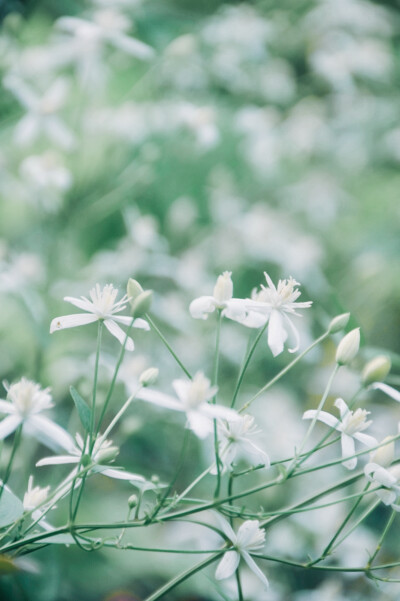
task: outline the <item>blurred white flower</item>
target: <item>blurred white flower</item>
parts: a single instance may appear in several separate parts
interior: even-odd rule
[[[246,305],[249,311],[260,313],[264,316],[264,324],[268,319],[268,344],[274,356],[279,355],[283,350],[285,341],[288,337],[288,330],[294,335],[295,341],[295,346],[288,351],[293,353],[299,349],[299,333],[287,314],[300,316],[296,309],[310,308],[312,301],[300,302],[296,302],[301,293],[295,286],[300,284],[291,277],[287,280],[279,280],[277,288],[273,283],[269,275],[265,272],[264,274],[268,284],[268,287],[261,285],[261,290],[253,294],[252,300],[247,301]]]
[[[223,464],[224,470],[230,470],[232,463],[242,457],[246,459],[253,466],[263,464],[267,469],[270,464],[269,456],[250,439],[262,431],[254,425],[254,417],[250,415],[245,415],[235,422],[218,420],[218,438],[220,446],[219,456]]]
[[[137,398],[150,402],[165,408],[181,412],[186,413],[189,428],[200,438],[204,438],[212,431],[213,419],[219,418],[234,421],[240,419],[239,415],[234,410],[218,405],[208,403],[215,395],[218,389],[216,386],[210,386],[210,381],[205,377],[203,373],[198,372],[191,381],[183,380],[174,380],[172,384],[177,395],[178,399],[157,391],[148,388],[140,390],[137,394]]]
[[[112,469],[107,465],[115,459],[119,451],[118,447],[112,446],[112,441],[106,440],[100,435],[95,441],[91,455],[91,460],[95,465],[91,468],[90,472],[100,473],[107,477],[135,482],[145,482],[145,478],[139,475],[120,469]],[[82,452],[89,454],[89,440],[84,441],[80,435],[76,433],[76,443],[71,439],[72,444],[69,449],[69,454],[43,458],[35,464],[39,467],[45,465],[78,464],[81,460]]]
[[[232,576],[235,572],[239,564],[241,558],[243,558],[251,570],[262,582],[267,589],[269,584],[266,577],[250,555],[251,551],[259,551],[264,547],[265,541],[265,531],[261,528],[258,520],[247,520],[241,525],[236,534],[228,522],[218,514],[218,521],[224,533],[234,547],[226,551],[217,567],[215,576],[218,581]]]
[[[400,511],[400,505],[394,502],[400,497],[400,465],[396,465],[386,468],[376,463],[369,463],[364,467],[364,472],[369,481],[375,485],[382,486],[382,489],[376,491],[377,495],[385,505],[389,505],[396,511]]]
[[[33,476],[31,475],[28,481],[28,488],[24,496],[23,501],[23,506],[25,511],[31,511],[46,501],[50,489],[50,485],[44,488],[38,487],[40,486],[33,487]]]
[[[64,78],[59,78],[55,80],[43,95],[39,94],[24,81],[14,74],[10,73],[3,78],[3,85],[11,91],[26,110],[26,114],[16,125],[14,135],[16,143],[23,146],[31,144],[42,134],[49,138],[55,144],[66,150],[72,150],[75,145],[75,136],[67,127],[57,114],[64,104],[69,86]]]
[[[357,464],[357,457],[348,458],[355,454],[355,439],[367,446],[371,447],[379,445],[377,440],[373,437],[362,432],[371,425],[372,421],[367,421],[367,416],[369,412],[360,408],[352,412],[342,398],[337,398],[334,405],[339,408],[340,414],[340,420],[325,411],[309,410],[304,413],[303,419],[313,419],[317,416],[318,420],[335,429],[341,433],[342,456],[344,460],[342,465],[348,469],[354,469]]]
[[[20,166],[20,174],[30,186],[30,192],[29,197],[33,196],[37,203],[43,205],[46,210],[55,210],[59,205],[63,193],[71,187],[73,181],[71,172],[63,165],[59,156],[49,150],[41,155],[32,155],[24,159]]]
[[[53,449],[68,448],[70,441],[70,437],[66,431],[46,417],[39,415],[42,411],[49,409],[53,406],[49,388],[41,389],[40,385],[23,377],[20,381],[13,384],[8,388],[7,400],[0,400],[0,412],[8,415],[0,422],[0,439],[4,439],[22,425],[25,433],[33,436],[45,445]]]
[[[149,324],[144,320],[139,318],[134,320],[132,317],[115,315],[126,308],[128,300],[127,294],[123,298],[116,302],[118,290],[114,288],[112,284],[108,284],[101,289],[99,283],[90,292],[91,301],[85,297],[78,298],[72,297],[65,297],[64,300],[88,312],[81,314],[75,314],[58,317],[53,319],[50,326],[50,334],[57,330],[81,326],[101,320],[112,335],[123,345],[126,335],[116,322],[129,326],[133,323],[133,327],[149,330]],[[134,348],[134,341],[128,336],[126,344],[126,349],[132,351]]]
[[[395,401],[400,402],[400,391],[385,383],[381,382],[375,382],[368,387],[372,389],[376,389],[380,390],[388,396],[395,400]]]

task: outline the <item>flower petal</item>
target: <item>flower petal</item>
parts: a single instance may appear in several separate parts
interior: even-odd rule
[[[126,338],[126,334],[114,320],[109,319],[105,319],[104,324],[111,334],[123,345]],[[132,339],[128,336],[125,346],[126,350],[133,351],[134,349],[134,343]]]
[[[213,423],[211,419],[203,414],[199,411],[189,411],[187,414],[188,424],[190,429],[201,439],[205,438],[212,432],[213,428]]]
[[[11,402],[3,400],[0,400],[0,413],[10,414],[15,413],[15,408],[13,404]]]
[[[136,481],[145,482],[145,478],[137,474],[131,473],[124,470],[113,469],[105,466],[98,465],[92,470],[99,473],[105,476],[116,479],[125,480],[129,480]]]
[[[40,415],[34,415],[29,417],[26,423],[27,431],[44,444],[53,450],[57,451],[62,450],[72,453],[76,448],[75,442],[68,432],[48,418]]]
[[[303,415],[302,419],[314,419],[314,417],[318,415],[317,420],[322,422],[329,426],[334,428],[338,430],[341,424],[341,423],[337,418],[330,414],[324,411],[319,412],[316,410],[307,410]]]
[[[63,455],[54,456],[43,458],[36,463],[36,466],[39,467],[45,465],[54,465],[63,464],[78,463],[80,459],[80,456]]]
[[[267,578],[260,568],[258,566],[254,560],[250,555],[250,554],[246,552],[242,552],[242,556],[248,566],[251,570],[261,581],[264,584],[265,588],[269,588],[269,582]]]
[[[339,398],[337,398],[334,403],[335,407],[339,408],[340,416],[342,421],[349,412],[350,411],[348,406],[343,399]]]
[[[18,426],[22,423],[21,417],[17,415],[9,415],[0,422],[0,440],[4,439],[10,434],[16,430]]]
[[[373,447],[378,445],[378,441],[372,436],[365,434],[362,432],[357,432],[353,434],[353,437],[363,444],[369,447]]]
[[[236,422],[241,420],[241,416],[234,410],[220,405],[215,405],[207,403],[203,403],[197,408],[201,413],[207,417],[213,419],[224,419],[229,421]]]
[[[341,441],[342,451],[342,455],[343,459],[350,457],[355,454],[355,446],[354,439],[350,436],[342,432]],[[355,468],[357,464],[357,458],[353,456],[353,458],[343,462],[343,466],[350,470]]]
[[[90,313],[94,313],[95,309],[95,308],[92,302],[85,298],[80,298],[72,297],[66,296],[68,297],[64,297],[64,301],[68,302],[81,309]]]
[[[148,388],[144,388],[137,392],[136,398],[153,403],[164,408],[179,411],[185,411],[183,405],[177,400],[170,396],[155,390]]]
[[[239,564],[240,559],[240,555],[236,550],[232,550],[226,552],[223,556],[216,570],[215,577],[218,580],[226,579],[234,574]]]
[[[283,351],[284,347],[284,343],[287,338],[287,333],[283,325],[283,321],[282,316],[278,310],[272,310],[269,321],[268,328],[268,345],[271,350],[274,357],[278,355]]]
[[[77,314],[61,316],[56,318],[52,320],[50,327],[50,334],[57,330],[76,327],[87,324],[92,323],[98,320],[98,316],[91,314],[84,313],[86,314]]]
[[[395,401],[400,402],[400,391],[399,391],[392,387],[384,383],[380,382],[375,382],[369,387],[373,389],[378,389],[385,393],[387,395],[395,400]]]
[[[189,307],[189,311],[192,317],[196,319],[207,319],[209,313],[213,312],[216,307],[216,302],[213,296],[203,296],[195,299],[191,302]]]
[[[295,344],[295,346],[291,348],[287,348],[290,353],[298,352],[297,351],[299,348],[300,344],[300,340],[299,333],[297,329],[294,325],[291,320],[286,314],[287,313],[283,313],[283,316],[287,323],[294,336]]]

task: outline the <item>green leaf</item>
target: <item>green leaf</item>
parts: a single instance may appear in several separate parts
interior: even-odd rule
[[[91,410],[88,406],[84,400],[73,386],[70,386],[70,392],[77,409],[81,422],[86,432],[90,431],[91,417]]]
[[[22,502],[5,486],[1,495],[0,502],[0,527],[6,526],[10,524],[16,520],[22,515],[24,511]],[[0,480],[0,489],[2,485]]]

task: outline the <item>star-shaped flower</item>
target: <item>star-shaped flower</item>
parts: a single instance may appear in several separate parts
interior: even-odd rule
[[[269,588],[269,581],[251,556],[251,551],[259,551],[264,547],[265,541],[265,531],[259,527],[260,525],[259,520],[247,520],[241,525],[236,533],[227,521],[218,514],[218,518],[221,528],[226,536],[232,544],[232,548],[228,549],[224,554],[217,568],[215,576],[218,581],[229,577],[233,575],[238,567],[242,557],[252,572],[260,579],[266,588]]]
[[[124,344],[126,335],[116,322],[129,326],[133,322],[133,327],[148,330],[150,329],[148,323],[142,319],[133,319],[132,317],[115,315],[126,308],[128,300],[127,294],[120,300],[116,302],[118,290],[114,288],[112,284],[107,284],[102,290],[99,284],[95,284],[97,286],[90,291],[90,300],[85,297],[78,298],[72,297],[65,297],[64,300],[87,312],[83,314],[75,314],[58,317],[52,320],[50,327],[50,334],[57,330],[81,326],[101,320],[112,335],[117,338],[120,343]],[[134,348],[134,342],[129,336],[126,343],[126,349],[132,351]]]
[[[46,417],[39,414],[43,411],[49,409],[53,406],[49,388],[43,389],[36,383],[23,377],[20,381],[13,384],[8,388],[7,400],[0,400],[0,413],[4,413],[8,415],[0,422],[0,439],[4,439],[22,425],[25,433],[33,436],[45,445],[53,449],[58,450],[67,446],[70,438],[66,431]]]
[[[289,352],[296,352],[299,347],[299,334],[289,315],[301,316],[296,310],[310,307],[313,301],[300,302],[296,302],[301,293],[296,287],[300,284],[291,277],[287,280],[279,280],[276,288],[269,275],[264,273],[268,286],[261,285],[261,290],[255,293],[252,299],[246,302],[246,307],[250,313],[254,312],[259,313],[264,317],[263,324],[268,320],[268,344],[274,356],[280,355],[284,348],[284,344],[287,339],[290,331],[293,334],[295,341],[294,347],[289,349]]]
[[[231,466],[234,461],[242,457],[249,461],[252,465],[258,465],[263,464],[268,468],[270,464],[269,456],[250,439],[259,432],[254,423],[254,418],[250,415],[243,415],[239,420],[231,421],[218,420],[218,438],[220,447],[219,456],[223,464],[224,471],[232,469]]]
[[[378,444],[377,440],[373,437],[362,432],[371,425],[373,421],[367,421],[367,416],[369,412],[360,408],[352,412],[342,398],[337,398],[334,405],[339,408],[340,414],[340,420],[336,418],[332,415],[324,411],[309,410],[304,413],[303,419],[314,419],[316,416],[318,420],[335,429],[341,433],[341,440],[343,464],[347,469],[354,469],[357,464],[357,457],[348,458],[355,454],[355,439],[363,444],[370,447],[377,446]]]
[[[137,394],[137,398],[150,402],[165,408],[185,413],[187,417],[188,426],[200,438],[205,438],[212,430],[212,420],[218,418],[235,421],[240,419],[239,415],[234,410],[218,405],[208,403],[215,395],[218,387],[210,385],[210,381],[205,377],[203,373],[198,372],[191,381],[183,380],[176,380],[172,383],[178,398],[173,397],[149,388],[141,389]]]

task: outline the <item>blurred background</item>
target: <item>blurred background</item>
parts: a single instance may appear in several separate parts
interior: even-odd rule
[[[399,5],[397,1],[337,0],[270,0],[248,3],[177,0],[38,0],[29,2],[0,0],[0,65],[2,84],[0,99],[0,377],[12,382],[24,375],[52,388],[59,422],[73,432],[79,427],[67,390],[72,383],[83,393],[90,393],[96,338],[94,326],[48,335],[51,318],[71,312],[62,297],[86,295],[95,282],[117,284],[123,292],[129,276],[155,291],[154,319],[192,369],[209,370],[214,340],[214,322],[198,323],[189,318],[188,305],[194,297],[211,293],[217,274],[232,270],[236,296],[247,296],[268,271],[274,280],[291,275],[302,284],[302,300],[314,300],[313,310],[300,322],[303,347],[320,334],[332,316],[350,310],[352,327],[361,326],[364,346],[356,370],[345,370],[334,394],[351,395],[358,385],[357,369],[369,358],[386,348],[394,367],[390,382],[399,385],[400,321],[399,235],[400,205]],[[48,601],[139,601],[187,565],[182,559],[101,550],[86,556],[78,550],[51,547],[36,554],[38,574],[0,580],[0,598]],[[320,396],[335,347],[329,341],[275,390],[268,407],[260,401],[255,409],[259,423],[268,434],[263,444],[274,459],[289,455],[302,433],[301,413]],[[181,421],[138,403],[118,432],[121,465],[145,475],[169,479],[180,451]],[[264,594],[249,577],[246,599],[260,601],[334,600],[397,599],[399,594],[389,585],[379,590],[358,577],[329,578],[266,566],[274,586]],[[125,360],[114,402],[118,408],[146,366],[159,366],[161,386],[180,373],[153,334],[139,333],[135,339],[137,350]],[[322,515],[320,520],[295,519],[269,535],[270,548],[302,559],[329,527]],[[132,487],[102,481],[88,485],[88,500],[82,504],[81,517],[122,519]],[[248,333],[234,323],[224,326],[221,368],[229,395],[246,347]],[[168,601],[208,601],[237,598],[228,585],[216,593],[211,574],[200,575],[164,598]],[[265,343],[259,347],[247,380],[248,390],[256,389],[289,360],[287,353],[273,361]],[[388,511],[382,507],[347,549],[350,565],[373,546]],[[391,434],[400,412],[376,393],[379,435]],[[183,486],[207,464],[208,455],[193,439],[190,456],[178,484]],[[153,538],[162,546],[191,544],[186,527],[154,528]],[[113,339],[105,341],[100,384],[106,392],[119,346]],[[22,457],[11,485],[22,496],[32,467]],[[36,479],[44,485],[55,481],[50,468],[39,468]],[[25,441],[25,453],[38,458],[46,452],[32,441]],[[148,530],[134,540],[149,545]]]

